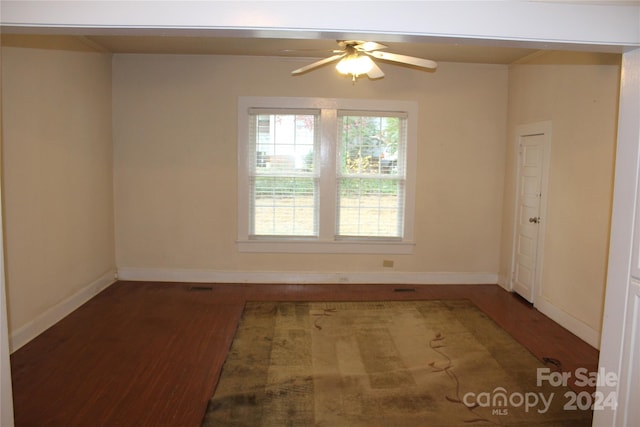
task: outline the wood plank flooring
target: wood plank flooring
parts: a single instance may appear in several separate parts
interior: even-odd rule
[[[11,356],[16,426],[199,426],[209,400],[213,393],[246,300],[351,301],[468,298],[539,358],[548,357],[560,360],[564,370],[573,373],[580,366],[591,372],[597,371],[598,351],[550,320],[517,296],[494,285],[434,285],[410,286],[388,285],[309,285],[181,284],[138,282],[117,282],[16,352]]]

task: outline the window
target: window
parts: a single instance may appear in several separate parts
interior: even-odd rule
[[[300,110],[293,112],[259,109],[250,109],[249,114],[250,119],[249,154],[249,176],[250,196],[249,235],[253,238],[283,236],[318,236],[317,210],[318,202],[317,194],[318,182],[315,165],[317,146],[316,129],[320,112]]]
[[[404,197],[406,138],[405,126],[406,114],[395,114],[376,112],[360,112],[338,111],[339,150],[337,230],[336,237],[369,237],[402,239],[404,220]]]
[[[412,102],[302,98],[270,98],[240,97],[238,108],[238,243],[240,251],[263,252],[309,252],[412,253],[414,175],[417,106]]]

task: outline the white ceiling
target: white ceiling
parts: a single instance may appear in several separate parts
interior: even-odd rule
[[[553,49],[554,61],[575,48],[590,54],[619,57],[625,46],[638,44],[638,0],[606,1],[544,0],[513,2],[478,1],[450,2],[274,1],[249,2],[227,1],[182,2],[178,1],[119,2],[15,1],[1,0],[2,12],[0,19],[3,45],[22,46],[25,41],[5,36],[12,33],[35,37],[50,48],[61,48],[41,36],[75,37],[74,43],[81,48],[114,53],[143,53],[280,56],[317,58],[328,56],[337,47],[336,39],[350,39],[379,42],[388,45],[387,51],[445,62],[462,62],[500,64],[529,62],[541,57],[540,53]],[[67,40],[60,44],[73,49]]]
[[[333,50],[340,48],[334,39],[297,39],[218,37],[158,36],[109,36],[86,36],[86,39],[107,51],[114,53],[142,53],[187,54],[244,55],[324,58],[330,56]],[[458,62],[508,64],[535,53],[536,49],[507,47],[481,46],[464,44],[384,42],[390,52],[420,57],[442,62]]]
[[[288,38],[254,37],[250,35],[218,34],[195,35],[172,31],[161,34],[138,33],[134,34],[120,34],[107,32],[95,33],[74,30],[72,34],[48,33],[11,33],[4,29],[1,36],[2,46],[11,46],[56,49],[77,49],[122,54],[180,54],[262,56],[275,57],[320,58],[331,56],[333,51],[339,48],[337,40],[325,35],[320,38]],[[578,56],[566,47],[554,45],[554,50],[541,50],[540,45],[505,43],[465,39],[411,38],[364,36],[360,35],[359,40],[380,42],[387,46],[386,51],[444,62],[499,64],[528,63],[549,63],[549,59],[555,63],[618,64],[621,56],[617,53],[592,51]]]

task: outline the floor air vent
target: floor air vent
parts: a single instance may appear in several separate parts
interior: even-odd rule
[[[188,291],[211,291],[213,290],[211,286],[192,286],[188,288]]]
[[[396,288],[392,291],[397,292],[416,292],[416,289],[414,288]]]

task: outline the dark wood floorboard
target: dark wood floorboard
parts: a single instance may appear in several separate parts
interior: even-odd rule
[[[212,395],[246,300],[390,300],[468,298],[538,358],[549,357],[560,360],[565,371],[573,373],[580,366],[593,373],[597,369],[598,351],[552,321],[516,296],[495,285],[450,285],[410,286],[388,285],[313,285],[177,284],[138,282],[117,282],[16,352],[11,356],[16,426],[199,426],[208,401]],[[395,292],[395,288],[415,288],[415,292]]]

